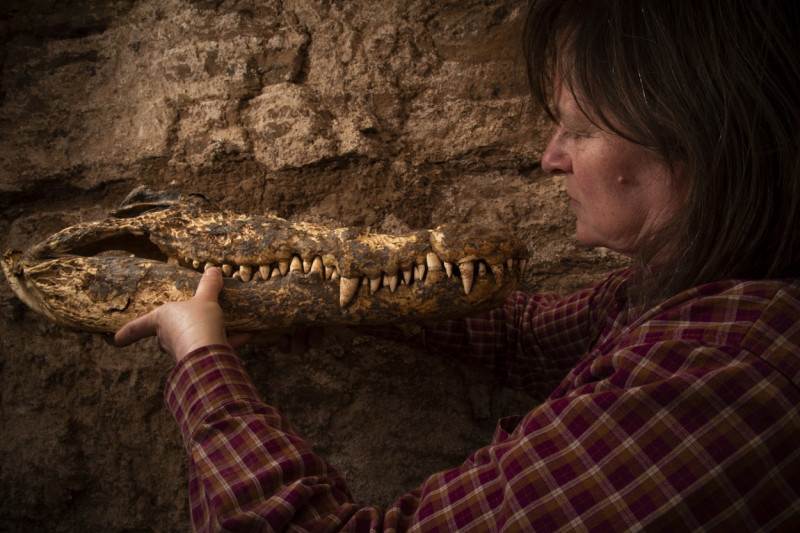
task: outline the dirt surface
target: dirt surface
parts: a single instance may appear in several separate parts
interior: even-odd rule
[[[576,246],[562,178],[543,176],[538,165],[549,126],[529,110],[519,49],[524,2],[518,0],[454,1],[376,0],[338,1],[118,0],[6,0],[0,13],[0,249],[25,248],[74,222],[103,218],[135,185],[204,192],[228,208],[338,226],[363,226],[375,231],[400,233],[450,222],[473,222],[512,229],[529,244],[532,255],[523,290],[568,292],[621,264],[618,257]],[[179,434],[163,404],[162,389],[171,364],[151,340],[120,350],[101,337],[64,330],[31,311],[0,281],[0,531],[188,531],[187,468]],[[459,465],[471,451],[489,442],[497,417],[530,409],[535,400],[494,386],[484,375],[397,344],[362,338],[294,358],[260,345],[245,348],[241,354],[266,399],[285,413],[319,452],[344,473],[358,502],[385,505],[435,471]]]

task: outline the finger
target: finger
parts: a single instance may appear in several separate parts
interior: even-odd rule
[[[127,346],[143,338],[157,335],[156,322],[154,316],[155,310],[132,320],[127,323],[115,333],[114,339],[117,345],[122,346]]]
[[[221,292],[223,285],[222,274],[220,268],[212,267],[205,271],[201,277],[196,292],[195,297],[199,297],[200,299],[212,301],[217,301],[220,292]]]

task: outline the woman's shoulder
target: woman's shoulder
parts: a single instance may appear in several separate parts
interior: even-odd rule
[[[757,322],[767,316],[784,316],[793,319],[783,325],[789,326],[789,322],[797,322],[800,317],[800,279],[769,279],[765,280],[728,280],[709,283],[685,291],[666,301],[655,309],[672,314],[676,312],[693,320],[711,323],[721,322],[728,323],[734,322],[739,323]]]
[[[686,291],[668,300],[650,312],[646,318],[640,322],[641,330],[672,329],[676,339],[698,345],[715,346],[731,354],[741,351],[767,362],[800,386],[800,279],[780,279],[776,280],[730,280],[711,283]]]
[[[646,313],[651,317],[658,315],[680,313],[681,315],[706,322],[753,320],[767,309],[797,314],[800,310],[800,279],[786,279],[744,280],[739,279],[716,281],[688,289],[666,300]]]
[[[796,279],[787,280],[744,281],[725,292],[733,297],[740,294],[739,300],[752,301],[754,314],[751,326],[742,340],[741,346],[770,364],[791,380],[796,386],[800,387],[800,280]]]

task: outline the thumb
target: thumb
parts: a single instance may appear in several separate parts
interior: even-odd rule
[[[217,301],[219,294],[223,287],[223,282],[221,270],[216,267],[212,267],[204,272],[198,284],[195,296],[202,300]]]
[[[157,309],[130,321],[120,328],[115,334],[114,340],[118,346],[127,346],[140,339],[147,337],[152,336],[157,334],[157,328],[155,316]]]

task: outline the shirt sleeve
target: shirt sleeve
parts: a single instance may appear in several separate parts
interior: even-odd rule
[[[355,504],[339,474],[316,454],[277,410],[264,404],[234,352],[229,347],[206,347],[190,354],[175,367],[167,383],[167,402],[181,429],[190,460],[190,496],[193,527],[199,531],[475,531],[551,531],[644,529],[669,531],[697,529],[701,524],[732,525],[768,523],[777,513],[800,513],[800,502],[791,481],[800,475],[800,453],[795,445],[799,426],[797,391],[775,380],[771,370],[752,358],[731,366],[729,354],[679,343],[662,343],[645,348],[649,360],[672,359],[676,354],[689,355],[692,362],[673,373],[645,366],[635,373],[642,355],[631,349],[590,365],[571,394],[542,403],[520,420],[502,420],[490,445],[475,452],[461,466],[429,476],[420,487],[385,508]],[[629,378],[626,388],[614,384],[622,373]],[[754,482],[752,472],[762,473]]]
[[[501,385],[525,391],[536,399],[544,399],[557,386],[579,358],[585,354],[596,339],[604,322],[602,317],[614,316],[615,293],[624,279],[624,273],[614,273],[596,285],[563,298],[551,293],[530,295],[520,292],[511,293],[502,307],[481,315],[465,319],[448,321],[425,327],[425,349],[471,366],[486,368]]]

